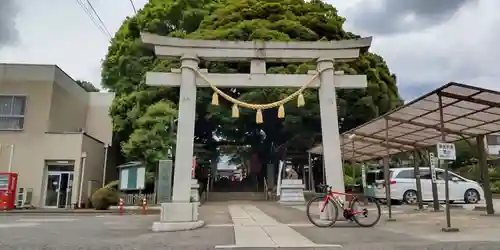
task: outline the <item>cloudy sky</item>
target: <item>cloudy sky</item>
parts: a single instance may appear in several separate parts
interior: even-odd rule
[[[500,0],[327,0],[338,8],[339,14],[347,18],[346,29],[365,36],[375,36],[372,51],[381,54],[387,61],[391,69],[398,77],[398,83],[401,93],[407,101],[450,81],[456,81],[478,86],[500,90],[500,84],[496,84],[495,80],[500,79],[500,53],[495,43],[500,40],[500,15],[496,14],[500,8]],[[100,62],[107,50],[109,38],[95,26],[76,0],[0,0],[0,63],[23,63],[56,64],[76,79],[87,80],[97,84],[100,82]],[[112,35],[118,28],[125,17],[134,13],[130,0],[92,0],[90,1]],[[136,7],[141,8],[147,0],[133,0]]]

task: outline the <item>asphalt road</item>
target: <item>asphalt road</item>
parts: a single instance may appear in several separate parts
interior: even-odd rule
[[[158,219],[159,215],[131,215],[127,216],[109,215],[76,215],[46,216],[42,214],[36,215],[0,215],[0,250],[21,249],[53,249],[57,250],[68,249],[94,249],[98,250],[111,249],[121,250],[136,249],[174,249],[185,250],[213,249],[217,246],[229,246],[235,244],[235,234],[229,217],[226,213],[227,206],[222,205],[204,206],[201,215],[206,217],[208,227],[193,231],[165,233],[154,233],[150,230],[152,223]],[[310,226],[300,217],[304,213],[297,210],[271,205],[256,205],[264,213],[274,218],[281,223],[288,225],[303,236],[318,244],[339,244],[345,249],[380,249],[384,250],[401,249],[500,249],[500,242],[471,240],[442,242],[438,239],[420,237],[404,230],[418,230],[429,231],[429,229],[411,229],[401,220],[395,224],[389,224],[383,219],[377,228],[361,228],[345,223],[338,223],[335,228],[320,229]],[[412,228],[420,225],[417,219],[413,219]],[[237,248],[241,249],[275,249],[273,248]],[[339,249],[337,248],[315,248],[319,249]],[[432,230],[437,229],[436,225],[431,227]],[[495,233],[496,231],[483,228],[486,230]],[[292,248],[296,249],[313,249],[311,248]]]
[[[70,216],[39,216],[6,216],[0,217],[0,249],[4,250],[11,249],[55,249],[59,250],[66,249],[147,249],[209,249],[215,245],[231,243],[233,235],[232,228],[201,229],[197,231],[173,233],[153,233],[150,229],[153,222],[158,219],[159,215],[115,216],[102,216],[98,217],[90,215]],[[203,241],[208,238],[208,242]]]

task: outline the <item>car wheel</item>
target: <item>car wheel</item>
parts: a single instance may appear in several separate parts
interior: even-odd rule
[[[480,199],[478,191],[474,189],[469,189],[465,192],[464,197],[464,199],[465,203],[469,204],[473,204],[478,203],[478,202]]]
[[[412,205],[417,203],[418,202],[417,193],[415,190],[408,190],[404,193],[403,198],[404,203]]]

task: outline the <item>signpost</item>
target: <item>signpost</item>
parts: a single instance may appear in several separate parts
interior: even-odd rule
[[[445,209],[446,213],[447,227],[442,229],[443,231],[448,232],[457,232],[459,228],[451,228],[451,224],[449,200],[449,173],[447,163],[446,161],[452,161],[456,160],[456,151],[454,143],[438,143],[436,147],[438,154],[438,158],[445,171],[445,197],[446,207]]]
[[[436,171],[435,169],[437,164],[437,160],[434,155],[434,153],[429,153],[430,168],[431,176],[432,183],[436,183]]]
[[[432,187],[433,203],[434,212],[438,212],[440,209],[440,207],[438,197],[438,192],[436,180],[436,171],[435,169],[437,164],[437,160],[435,157],[433,152],[429,152],[429,168],[432,181],[431,186]]]
[[[456,154],[455,145],[452,143],[438,143],[437,146],[438,159],[441,160],[449,160],[453,161],[456,160]]]

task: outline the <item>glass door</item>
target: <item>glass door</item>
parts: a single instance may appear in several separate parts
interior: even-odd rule
[[[46,194],[45,201],[45,206],[48,207],[58,207],[59,201],[59,190],[61,179],[61,174],[59,173],[50,173],[49,171],[47,178]]]
[[[59,188],[58,196],[58,201],[57,206],[60,208],[65,208],[67,201],[67,191],[69,187],[69,173],[61,173],[60,183]]]

